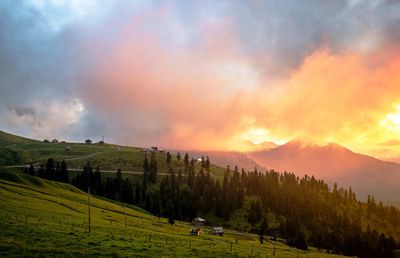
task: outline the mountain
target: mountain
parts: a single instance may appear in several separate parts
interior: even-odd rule
[[[232,169],[237,165],[239,169],[244,169],[247,171],[252,170],[256,167],[259,170],[265,170],[265,168],[246,155],[246,153],[231,151],[172,151],[175,153],[180,152],[182,156],[187,152],[190,157],[197,159],[199,158],[209,156],[211,163],[224,168],[228,166]]]
[[[245,143],[249,149],[256,150],[258,151],[263,150],[272,149],[278,147],[279,145],[273,142],[269,141],[265,141],[257,144],[250,141],[245,141]]]
[[[356,153],[344,147],[334,143],[322,144],[317,144],[312,142],[299,140],[293,140],[283,145],[273,149],[247,153],[248,157],[252,159],[262,166],[279,171],[285,171],[292,172],[299,176],[308,175],[323,179],[331,185],[335,182],[344,187],[352,187],[359,197],[364,199],[369,194],[381,200],[389,202],[398,202],[400,199],[400,164],[393,162],[383,161],[369,156]]]
[[[228,166],[230,166],[232,170],[235,166],[238,166],[239,170],[244,169],[247,171],[255,170],[253,169],[256,168],[260,171],[261,170],[265,170],[265,167],[261,165],[248,156],[246,152],[230,151],[194,151],[182,150],[178,151],[176,150],[171,152],[175,153],[179,152],[183,155],[186,153],[188,153],[190,157],[197,159],[199,158],[209,156],[212,163],[218,166],[225,168]],[[258,144],[255,144],[247,140],[246,143],[250,149],[260,151],[270,150],[279,146],[273,142],[267,141],[262,142]]]

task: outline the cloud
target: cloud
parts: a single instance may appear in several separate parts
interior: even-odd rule
[[[400,140],[393,139],[380,143],[381,146],[389,146],[400,145]]]
[[[253,141],[273,140],[280,143],[300,135],[339,142],[348,146],[365,150],[389,139],[398,133],[380,124],[386,115],[394,112],[393,105],[400,102],[399,82],[399,34],[398,27],[400,4],[392,1],[309,1],[300,3],[292,1],[219,1],[162,2],[152,1],[113,2],[91,1],[82,6],[67,2],[56,5],[42,1],[2,1],[0,5],[0,115],[0,128],[29,136],[52,138],[57,136],[77,140],[104,135],[108,141],[136,145],[162,145],[168,147],[198,149],[244,149],[250,147],[245,141],[246,135],[256,130],[264,133]]]

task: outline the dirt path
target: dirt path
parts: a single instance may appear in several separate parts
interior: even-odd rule
[[[91,154],[78,157],[69,158],[67,159],[62,159],[66,161],[78,160],[93,157],[100,154],[101,154],[105,152],[99,152],[97,153]],[[18,165],[4,166],[4,168],[21,168],[28,167],[30,166],[30,162],[29,164],[22,165]],[[41,163],[32,163],[34,167],[38,167]]]

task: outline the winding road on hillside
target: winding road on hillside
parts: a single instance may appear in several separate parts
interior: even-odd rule
[[[66,159],[63,160],[67,161],[78,160],[93,157],[100,154],[104,153],[106,152],[100,152],[92,154],[78,157],[77,157]],[[26,164],[24,165],[18,165],[6,166],[3,168],[27,168],[31,165],[30,164]],[[141,175],[145,172],[141,171],[122,171],[123,174],[134,174]],[[83,168],[68,168],[68,171],[72,172],[79,172],[83,171]],[[117,170],[101,170],[101,173],[117,173]],[[171,175],[168,173],[157,173],[157,175],[164,176]],[[37,167],[41,164],[39,163],[33,163],[34,166]],[[184,176],[186,175],[181,175]]]

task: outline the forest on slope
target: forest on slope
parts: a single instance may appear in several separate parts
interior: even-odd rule
[[[115,176],[104,177],[99,167],[94,170],[88,162],[81,173],[78,173],[76,177],[68,179],[64,177],[67,166],[65,162],[59,164],[50,158],[37,172],[33,166],[26,173],[54,180],[68,180],[82,190],[91,189],[97,195],[140,206],[157,216],[188,221],[197,216],[201,215],[208,219],[232,228],[270,236],[274,238],[283,238],[289,245],[304,249],[309,245],[325,249],[333,253],[363,257],[390,257],[398,245],[400,221],[400,211],[393,206],[386,206],[369,195],[367,203],[358,200],[352,189],[339,188],[336,184],[331,190],[323,180],[307,176],[300,178],[291,173],[279,173],[272,170],[264,172],[256,171],[239,171],[237,167],[233,169],[227,168],[222,179],[216,178],[210,173],[210,160],[203,158],[198,169],[195,165],[196,161],[187,155],[182,158],[165,153],[165,162],[167,166],[175,162],[181,162],[184,168],[176,171],[171,165],[167,176],[158,176],[158,165],[155,153],[149,153],[144,156],[143,165],[143,175],[134,179],[122,176],[122,171],[118,170]]]

